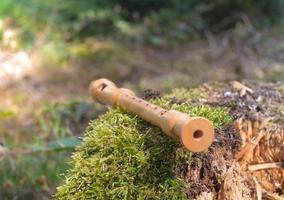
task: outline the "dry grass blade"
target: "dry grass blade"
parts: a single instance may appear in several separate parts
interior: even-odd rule
[[[284,170],[284,162],[276,162],[272,163],[264,163],[252,165],[249,165],[248,168],[250,171],[254,171],[259,170],[273,168],[283,168]]]
[[[262,189],[260,185],[255,177],[253,177],[254,183],[255,181],[256,190],[257,200],[262,200]]]

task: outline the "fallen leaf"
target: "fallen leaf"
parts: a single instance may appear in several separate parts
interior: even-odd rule
[[[253,94],[253,90],[252,89],[237,81],[234,81],[233,84],[233,88],[240,92],[240,96],[243,96],[247,93]]]

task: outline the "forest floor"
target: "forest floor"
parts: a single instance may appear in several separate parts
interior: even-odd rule
[[[284,79],[284,41],[278,37],[268,37],[271,32],[256,33],[247,31],[236,36],[233,34],[217,39],[212,38],[205,41],[188,42],[183,45],[166,47],[155,47],[147,45],[125,45],[109,40],[104,41],[93,38],[89,39],[83,44],[72,46],[76,56],[70,57],[68,61],[60,66],[39,66],[39,56],[36,51],[22,54],[19,60],[16,56],[18,52],[3,54],[4,61],[0,64],[2,71],[4,64],[10,67],[10,73],[0,71],[0,134],[2,147],[10,151],[16,150],[17,155],[21,155],[21,151],[28,148],[32,144],[46,145],[46,143],[68,137],[77,137],[82,135],[89,120],[94,118],[105,111],[101,106],[94,105],[88,93],[88,86],[91,80],[101,77],[106,77],[121,85],[135,90],[141,93],[145,89],[151,89],[163,91],[169,91],[175,88],[186,87],[184,88],[194,87],[206,82],[227,82],[231,80],[250,79],[261,81],[280,81]],[[24,172],[21,172],[17,180],[12,177],[18,173],[18,168],[23,163],[6,155],[5,159],[9,162],[8,169],[13,169],[13,173],[1,179],[3,188],[25,188],[28,181]],[[32,184],[36,185],[40,183],[40,189],[30,189],[40,191],[44,190],[49,197],[55,190],[55,186],[62,178],[51,179],[49,175],[39,173]],[[275,95],[269,93],[269,84],[259,89],[252,88],[257,93],[261,92],[265,95]],[[44,133],[41,141],[36,140],[35,136]],[[226,96],[221,102],[225,104],[230,96]],[[237,112],[248,108],[237,107]],[[60,173],[64,171],[66,167],[59,169]],[[21,62],[26,59],[23,65]]]

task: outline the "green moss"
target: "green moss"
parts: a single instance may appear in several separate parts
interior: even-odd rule
[[[56,199],[141,199],[186,199],[184,190],[186,182],[176,175],[175,172],[181,163],[191,163],[191,153],[184,150],[179,143],[174,141],[170,138],[161,132],[159,128],[150,125],[135,115],[125,113],[119,108],[110,111],[96,120],[90,123],[83,140],[82,144],[73,155],[71,165],[73,168],[67,172],[65,184],[59,187],[56,195]],[[196,107],[183,104],[171,104],[165,99],[158,99],[153,102],[164,107],[176,109],[187,113],[193,116],[198,115],[208,117],[218,127],[231,120],[227,113],[219,108],[212,108],[208,106],[200,106]]]
[[[276,88],[276,90],[283,94],[284,92],[284,84],[280,84],[282,85],[278,85]]]
[[[281,119],[279,120],[282,120],[284,123],[284,105],[282,105],[278,107],[278,109],[282,115]]]
[[[219,129],[223,125],[228,123],[232,121],[232,117],[230,116],[229,115],[227,111],[222,108],[218,107],[213,108],[207,105],[200,105],[196,106],[194,105],[190,105],[186,103],[178,104],[171,104],[167,99],[161,98],[162,99],[157,99],[153,101],[152,102],[157,105],[158,105],[167,109],[172,109],[180,111],[188,114],[188,115],[193,117],[198,116],[206,117],[207,118],[213,122],[215,128]]]
[[[203,91],[198,88],[194,88],[190,89],[181,88],[179,89],[174,89],[172,93],[168,95],[165,95],[165,98],[172,98],[174,97],[180,99],[185,99],[202,98],[206,98],[207,96],[207,94],[203,92]]]
[[[72,165],[75,167],[68,173],[65,185],[60,187],[56,196],[59,199],[168,199],[184,199],[185,197],[181,191],[183,182],[175,177],[173,172],[175,156],[175,151],[173,151],[177,144],[162,134],[157,128],[149,126],[142,133],[139,129],[141,128],[141,120],[133,115],[124,114],[119,108],[111,111],[97,120],[91,123],[84,138],[83,143],[74,155]]]

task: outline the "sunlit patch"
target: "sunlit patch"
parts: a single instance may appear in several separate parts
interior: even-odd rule
[[[3,85],[9,83],[9,82],[19,80],[24,77],[27,72],[32,69],[33,66],[31,60],[29,56],[26,52],[22,51],[20,51],[16,53],[0,52],[0,85]]]

